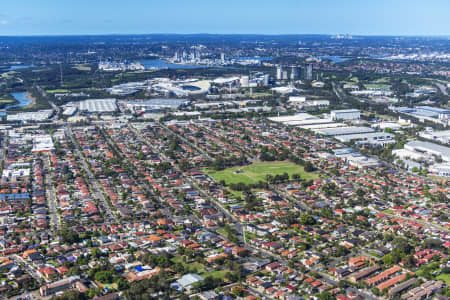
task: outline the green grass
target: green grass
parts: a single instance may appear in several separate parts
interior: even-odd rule
[[[113,289],[117,289],[118,287],[116,283],[107,283],[103,284],[102,282],[103,287],[105,287],[106,289],[106,286],[109,290]]]
[[[215,271],[200,273],[199,275],[204,278],[210,276],[211,276],[218,279],[224,279],[225,275],[229,270],[217,270],[219,271]]]
[[[390,88],[390,85],[382,84],[364,84],[365,88]]]
[[[353,77],[349,80],[355,82],[356,83],[360,82],[359,81],[358,77]]]
[[[218,231],[216,232],[225,236],[227,235],[224,229],[225,228],[220,228],[215,231]]]
[[[59,93],[66,93],[70,92],[69,90],[65,89],[55,89],[53,90],[46,90],[46,93],[50,94]]]
[[[84,65],[78,65],[72,68],[82,71],[91,71],[91,67]]]
[[[172,262],[176,264],[177,263],[183,263],[184,261],[183,262],[183,257],[180,255],[178,255],[174,257],[171,259]]]
[[[285,172],[291,176],[293,174],[300,174],[300,178],[308,180],[317,178],[317,174],[313,172],[311,173],[306,172],[303,167],[287,161],[283,161],[281,162],[259,162],[243,167],[236,167],[230,168],[220,171],[216,171],[208,169],[203,169],[206,173],[217,181],[225,180],[226,184],[237,183],[253,184],[259,181],[265,181],[267,174],[273,175],[282,174]],[[243,173],[234,173],[239,170]]]
[[[251,94],[253,95],[251,96],[258,97],[262,97],[271,96],[271,94],[267,93],[259,92],[255,92]],[[250,94],[246,94],[249,96],[250,96]]]
[[[202,264],[197,262],[193,262],[191,263],[185,264],[185,266],[188,266],[191,273],[196,273],[198,274],[205,273],[205,266]]]
[[[18,73],[15,71],[8,71],[10,72],[5,72],[0,75],[4,78],[8,78],[12,77]]]
[[[416,274],[419,276],[424,276],[424,278],[426,274],[432,274],[435,270],[439,268],[439,262],[433,262],[429,264],[421,267],[420,269],[416,271]]]
[[[236,198],[236,199],[241,197],[243,193],[243,191],[235,191],[230,189],[228,190],[233,197]]]
[[[13,103],[17,100],[9,99],[1,99],[0,97],[0,104],[6,104]]]
[[[441,274],[435,278],[438,280],[441,280],[445,282],[448,287],[450,284],[450,274]]]
[[[180,255],[177,255],[171,259],[172,263],[176,264],[177,263],[181,263],[187,267],[189,268],[190,272],[195,273],[204,273],[205,271],[205,266],[202,264],[194,261],[186,264],[184,261],[184,257]]]
[[[390,78],[388,77],[383,77],[381,78],[376,80],[377,83],[388,83],[390,82]]]
[[[252,233],[245,231],[245,236],[246,240],[251,240],[256,238],[260,238],[258,236]]]

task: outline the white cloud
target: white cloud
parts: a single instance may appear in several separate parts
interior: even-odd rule
[[[9,22],[6,20],[0,20],[0,25],[7,25]]]

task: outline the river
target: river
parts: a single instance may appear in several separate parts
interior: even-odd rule
[[[3,110],[7,111],[6,110],[17,107],[24,107],[28,105],[32,102],[32,99],[29,98],[27,92],[15,92],[17,93],[12,93],[12,95],[19,103],[9,105],[5,106]],[[0,116],[3,116],[7,114],[4,112],[0,112]]]
[[[345,58],[337,56],[320,56],[316,58],[321,59],[326,59],[330,60],[335,63],[343,62],[349,60],[349,58]]]

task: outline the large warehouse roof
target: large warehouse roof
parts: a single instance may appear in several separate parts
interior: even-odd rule
[[[283,116],[274,117],[268,118],[272,121],[277,122],[283,122],[301,121],[318,119],[318,117],[316,117],[307,113],[299,113],[295,115]]]
[[[448,147],[438,145],[433,143],[420,141],[409,141],[409,142],[405,144],[405,149],[412,150],[419,152],[424,152],[428,154],[441,156],[445,161],[450,161],[450,148]]]
[[[358,134],[375,132],[375,130],[371,128],[367,127],[363,127],[349,126],[348,127],[330,128],[312,130],[318,133],[328,136],[335,136],[353,134]]]
[[[115,111],[117,110],[117,106],[116,99],[91,99],[80,102],[80,110],[83,111],[87,111],[92,113],[111,112]]]

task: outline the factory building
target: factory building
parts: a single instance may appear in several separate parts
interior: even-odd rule
[[[337,139],[342,142],[347,142],[356,141],[357,144],[366,144],[381,145],[383,146],[387,144],[395,143],[394,135],[389,133],[383,132],[372,132],[374,133],[354,134],[336,136],[336,140]]]
[[[430,166],[429,171],[433,174],[437,176],[448,177],[450,177],[450,164],[448,163],[444,163],[446,164],[437,164]]]
[[[90,99],[80,102],[79,107],[80,111],[83,111],[91,113],[104,113],[113,112],[117,110],[118,109],[116,101],[116,99]]]
[[[430,140],[434,140],[445,144],[450,143],[450,130],[440,131],[427,130],[427,131],[422,132],[418,135],[421,136],[423,138]]]
[[[360,111],[356,109],[347,109],[345,110],[335,110],[331,111],[331,118],[334,120],[356,120],[360,118]]]
[[[450,162],[450,148],[448,147],[438,145],[433,143],[420,141],[410,141],[404,145],[404,149],[409,151],[412,152],[421,153],[423,156],[428,157],[441,157],[443,161]]]
[[[327,136],[331,136],[333,137],[347,135],[361,134],[372,133],[376,131],[372,128],[367,127],[345,126],[347,127],[330,128],[318,129],[314,130],[314,132]]]

